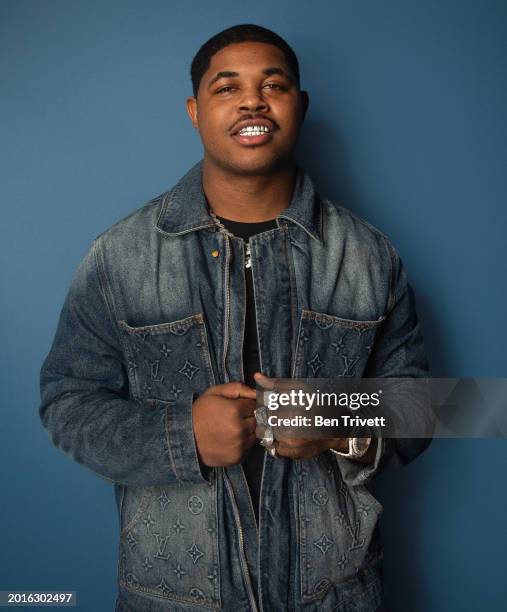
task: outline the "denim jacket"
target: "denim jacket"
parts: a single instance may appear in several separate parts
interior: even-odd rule
[[[42,367],[40,417],[54,444],[70,457],[114,484],[120,525],[117,610],[161,612],[214,610],[247,611],[373,611],[381,604],[381,549],[377,524],[382,507],[365,486],[384,465],[410,462],[427,444],[420,440],[381,440],[372,465],[357,463],[327,451],[310,460],[264,457],[258,528],[242,466],[201,471],[192,428],[192,403],[208,386],[243,379],[242,350],[245,316],[244,240],[221,233],[209,215],[202,187],[202,161],[192,168],[175,186],[99,235],[79,266],[63,306],[53,345]],[[250,238],[261,372],[272,377],[419,377],[429,375],[414,300],[400,257],[385,235],[347,210],[317,195],[310,178],[299,168],[291,205],[278,215],[276,228]]]

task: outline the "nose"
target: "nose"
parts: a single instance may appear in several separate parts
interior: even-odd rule
[[[250,89],[251,90],[245,91],[244,95],[240,101],[239,110],[245,112],[265,112],[269,109],[269,105],[258,90]]]

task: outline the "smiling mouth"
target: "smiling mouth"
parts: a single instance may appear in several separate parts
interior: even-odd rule
[[[272,139],[272,130],[264,125],[251,125],[240,129],[231,136],[242,145],[257,145],[266,143]]]
[[[248,126],[241,129],[237,134],[241,136],[248,136],[248,137],[261,135],[265,133],[270,133],[270,129],[263,125],[256,126]]]

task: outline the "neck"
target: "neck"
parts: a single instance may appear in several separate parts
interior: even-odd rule
[[[207,199],[214,213],[219,216],[235,221],[244,222],[260,222],[273,219],[290,205],[296,174],[296,168],[295,164],[266,175],[253,176],[232,174],[207,162],[205,157],[203,165],[203,188]]]

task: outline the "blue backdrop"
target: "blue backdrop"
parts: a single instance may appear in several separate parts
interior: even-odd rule
[[[0,589],[72,589],[78,592],[80,610],[112,611],[115,594],[117,524],[111,486],[53,449],[38,419],[38,371],[51,343],[62,303],[76,266],[96,234],[170,186],[201,156],[201,145],[185,114],[184,99],[190,93],[189,64],[199,45],[212,34],[235,23],[254,22],[274,29],[289,40],[300,57],[303,85],[311,94],[311,104],[298,155],[325,194],[341,202],[388,234],[402,255],[415,291],[434,376],[506,377],[507,145],[507,5],[506,1],[388,0],[381,2],[258,0],[248,10],[236,2],[3,0],[0,5],[0,181],[2,212],[2,366],[0,370],[2,390],[0,540]],[[412,466],[380,476],[375,489],[385,506],[383,530],[389,610],[409,612],[504,610],[507,600],[505,573],[507,444],[502,441],[437,441]]]

